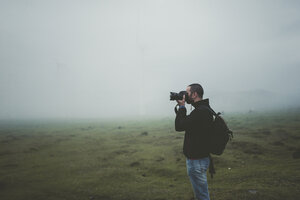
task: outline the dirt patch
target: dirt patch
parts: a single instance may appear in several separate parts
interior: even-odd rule
[[[138,151],[136,150],[129,150],[131,151],[127,150],[117,150],[113,152],[113,153],[117,155],[132,154]]]
[[[117,155],[129,153],[129,151],[125,150],[119,150],[112,152],[116,154],[117,154]]]
[[[70,140],[71,139],[63,138],[59,138],[55,140],[54,143],[57,143],[55,144],[62,142]]]
[[[40,147],[31,147],[28,149],[23,151],[23,153],[31,153],[38,152],[40,149]]]
[[[89,127],[80,128],[81,131],[88,131],[93,129],[95,128],[91,126],[87,126]]]
[[[163,157],[159,157],[155,159],[155,161],[160,162],[166,159]]]
[[[138,162],[134,162],[130,164],[130,167],[136,167],[140,166],[140,163]]]
[[[39,150],[39,149],[35,147],[31,147],[30,149],[29,147],[29,151],[33,151],[34,152]]]
[[[143,136],[147,136],[148,134],[148,132],[146,131],[144,132],[143,132],[139,135]]]

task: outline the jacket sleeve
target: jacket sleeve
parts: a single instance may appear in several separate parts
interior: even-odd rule
[[[175,120],[175,130],[178,131],[184,131],[188,128],[186,127],[190,127],[199,119],[198,112],[192,111],[190,115],[186,115],[186,108],[180,108],[177,113]]]

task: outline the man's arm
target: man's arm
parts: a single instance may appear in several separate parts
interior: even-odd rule
[[[185,131],[188,127],[192,127],[198,121],[200,116],[199,117],[199,112],[198,112],[195,110],[190,113],[190,115],[186,115],[187,109],[186,111],[185,104],[185,95],[184,95],[182,100],[177,100],[177,102],[179,106],[179,108],[176,114],[175,123],[175,130],[178,131]]]
[[[202,115],[200,114],[202,113],[197,110],[192,111],[190,114],[191,115],[186,115],[186,111],[187,112],[185,107],[180,107],[177,113],[175,120],[175,130],[178,131],[185,131],[188,127],[192,127],[196,125],[194,124],[198,124],[201,123]]]
[[[210,114],[209,116],[208,110],[202,110],[196,109],[191,112],[190,115],[186,115],[187,110],[186,109],[184,106],[180,106],[175,119],[175,130],[178,131],[185,131],[187,128],[197,126],[207,126],[211,121]]]
[[[185,131],[186,124],[185,122],[186,120],[184,119],[188,116],[186,116],[186,112],[187,112],[185,107],[184,106],[180,106],[176,115],[175,122],[175,130],[178,131]]]
[[[177,100],[178,106],[179,104],[179,108],[177,112],[176,111],[175,126],[175,130],[178,131],[184,131],[185,129],[184,125],[181,123],[183,118],[187,117],[186,116],[185,99],[185,95],[184,95],[182,100]]]

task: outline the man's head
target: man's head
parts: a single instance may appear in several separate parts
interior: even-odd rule
[[[204,92],[204,91],[201,85],[196,83],[192,84],[190,84],[187,88],[186,90],[188,97],[186,95],[185,99],[188,104],[189,104],[202,100]]]

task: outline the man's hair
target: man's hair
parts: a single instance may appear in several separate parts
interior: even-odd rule
[[[197,92],[195,93],[197,93],[199,97],[203,98],[204,91],[201,85],[197,83],[192,84],[188,85],[190,86],[190,89],[191,93]]]

